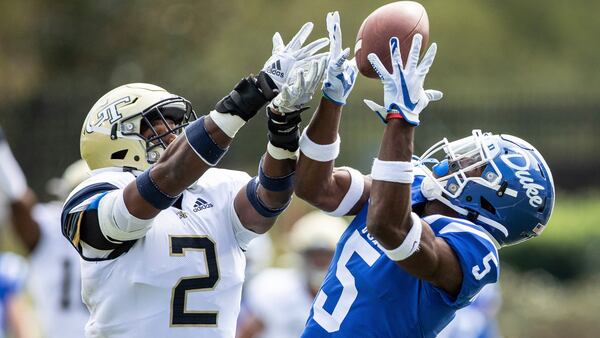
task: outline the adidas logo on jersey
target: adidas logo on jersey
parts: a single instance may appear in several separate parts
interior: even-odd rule
[[[273,63],[269,69],[268,68],[267,73],[280,77],[284,78],[284,72],[282,72],[280,60],[277,60],[277,61]]]
[[[193,211],[196,212],[198,212],[205,209],[212,208],[213,206],[213,204],[204,200],[201,198],[197,198],[197,199],[193,207]]]

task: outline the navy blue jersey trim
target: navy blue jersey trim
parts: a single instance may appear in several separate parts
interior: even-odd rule
[[[85,187],[73,195],[64,205],[61,216],[61,230],[63,235],[75,248],[83,259],[91,261],[102,260],[104,259],[92,259],[86,258],[82,255],[81,246],[76,239],[74,242],[74,235],[80,232],[79,226],[84,217],[85,212],[81,212],[77,214],[70,214],[71,210],[89,198],[97,194],[106,192],[118,189],[118,187],[108,183],[104,182],[102,183],[98,183]]]

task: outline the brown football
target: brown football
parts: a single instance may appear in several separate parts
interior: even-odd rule
[[[363,22],[358,32],[355,47],[355,54],[357,65],[361,74],[371,78],[379,78],[367,59],[367,55],[371,53],[375,53],[386,67],[388,71],[392,72],[392,68],[390,57],[389,41],[391,37],[397,37],[400,42],[400,50],[403,62],[406,63],[407,57],[412,41],[414,34],[419,33],[423,36],[421,54],[426,49],[429,38],[429,23],[427,13],[424,7],[419,3],[412,1],[398,1],[380,7],[370,14]]]

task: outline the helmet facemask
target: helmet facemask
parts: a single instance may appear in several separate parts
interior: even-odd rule
[[[122,120],[120,124],[120,130],[123,137],[132,137],[145,141],[146,160],[149,164],[153,164],[157,162],[161,155],[168,145],[165,141],[165,137],[172,134],[177,136],[190,122],[194,121],[197,117],[190,102],[181,97],[173,97],[158,102],[139,113]],[[156,125],[157,121],[164,126],[164,132],[158,133]],[[149,137],[143,136],[148,130],[152,133]],[[175,127],[171,127],[168,120],[174,121]],[[113,134],[111,131],[111,139]]]

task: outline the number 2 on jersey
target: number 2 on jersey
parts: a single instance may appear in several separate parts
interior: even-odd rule
[[[380,256],[380,253],[375,249],[355,230],[345,244],[339,258],[336,267],[336,276],[342,285],[343,289],[336,305],[331,314],[323,308],[328,296],[321,290],[320,290],[314,303],[314,320],[323,328],[330,333],[338,331],[343,321],[347,315],[358,294],[354,277],[346,265],[355,252],[371,267]]]
[[[218,311],[186,311],[186,300],[188,292],[199,291],[210,291],[214,288],[219,279],[219,271],[216,254],[215,244],[209,237],[179,236],[170,236],[170,256],[185,256],[185,250],[197,250],[204,251],[205,260],[208,274],[204,276],[192,276],[180,278],[178,282],[172,290],[171,313],[171,326],[217,326],[217,321]]]

